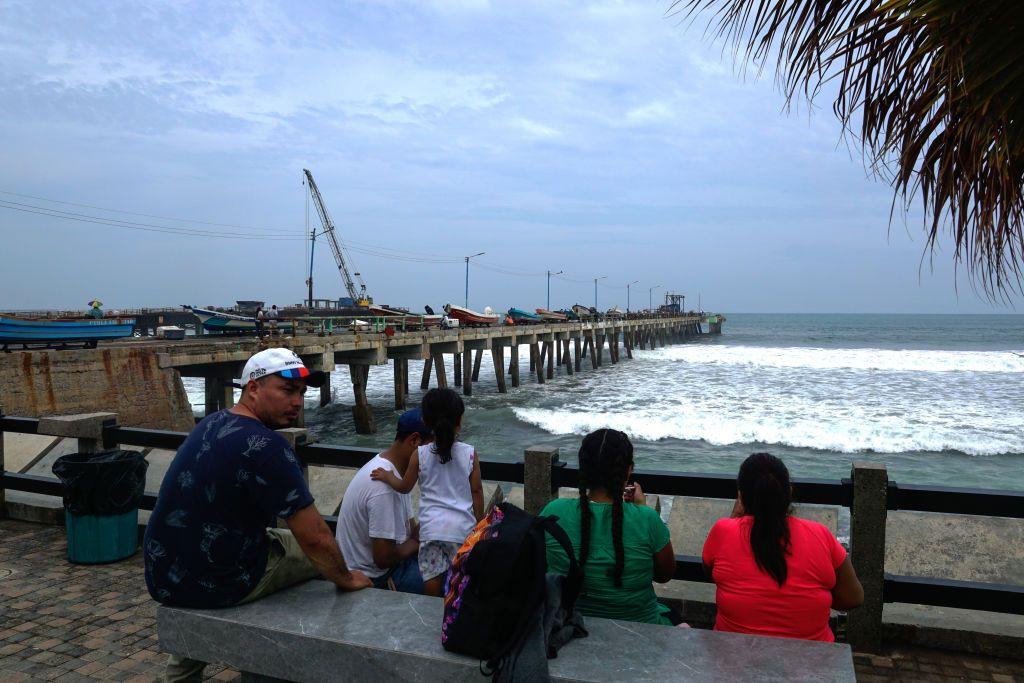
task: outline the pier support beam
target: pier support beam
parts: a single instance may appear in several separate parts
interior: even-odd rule
[[[510,368],[511,384],[513,388],[520,387],[519,351],[519,346],[517,343],[513,343],[510,348]]]
[[[475,357],[472,372],[472,381],[475,382],[479,381],[479,376],[480,370],[483,354],[483,349],[477,349],[475,352]]]
[[[632,332],[626,331],[623,336],[623,346],[625,347],[627,359],[633,359],[632,350]]]
[[[323,385],[319,388],[320,398],[320,406],[322,407],[331,403],[332,399],[331,374],[332,373],[328,372],[325,375],[325,379]]]
[[[594,347],[594,356],[597,362],[597,367],[603,367],[603,359],[605,340],[605,334],[598,334],[596,337],[596,343]]]
[[[855,460],[852,467],[853,494],[850,508],[851,522],[850,536],[851,550],[851,561],[864,589],[864,603],[848,614],[847,640],[856,651],[878,652],[881,646],[882,634],[883,594],[888,477],[885,464]]]
[[[544,342],[547,350],[547,364],[546,375],[547,379],[553,379],[554,375],[554,356],[555,348],[554,350],[555,342],[553,341]]]
[[[471,396],[474,376],[472,372],[472,350],[466,350],[461,356],[461,361],[463,393],[466,396]]]
[[[394,392],[394,401],[395,409],[400,411],[406,409],[407,403],[407,398],[406,383],[404,375],[403,368],[408,362],[404,359],[396,358],[393,362]]]
[[[544,370],[541,358],[540,344],[536,342],[530,343],[531,355],[531,368],[533,372],[535,372],[538,383],[543,384],[545,383]]]
[[[573,338],[574,348],[574,368],[577,373],[581,371],[581,341],[579,337]]]
[[[424,361],[421,383],[420,387],[422,391],[427,391],[429,387],[431,372],[432,362],[431,358]]]
[[[573,375],[574,371],[573,363],[570,350],[570,340],[567,339],[558,343],[562,345],[562,361],[565,366],[566,372],[569,376]]]
[[[589,347],[589,351],[592,369],[597,370],[599,366],[599,355],[595,348],[596,335],[592,335],[586,339],[585,344]]]
[[[447,388],[448,385],[443,353],[433,353],[433,359],[436,378],[438,388]]]
[[[462,363],[462,354],[457,352],[453,354],[453,375],[454,387],[462,386],[463,382]]]
[[[369,369],[369,365],[349,365],[355,403],[352,409],[356,432],[360,434],[371,434],[376,433],[372,410],[366,396],[366,389]]]
[[[498,389],[498,393],[507,393],[507,389],[505,380],[503,354],[504,347],[500,340],[492,340],[491,352]]]

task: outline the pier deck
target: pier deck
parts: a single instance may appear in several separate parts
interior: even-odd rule
[[[0,680],[11,682],[57,680],[113,680],[154,681],[160,676],[166,656],[159,651],[154,622],[156,603],[149,598],[144,583],[141,554],[112,565],[73,565],[67,562],[63,528],[4,519],[0,521],[0,639]],[[916,648],[898,647],[878,655],[854,654],[858,681],[905,680],[975,680],[1005,682],[1024,679],[1024,662]],[[238,680],[239,673],[213,664],[205,671],[209,680]]]

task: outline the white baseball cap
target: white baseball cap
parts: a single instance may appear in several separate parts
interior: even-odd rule
[[[282,348],[271,348],[256,353],[246,362],[239,383],[244,388],[249,381],[258,379],[273,374],[277,374],[287,379],[303,379],[308,386],[319,387],[325,382],[326,374],[322,371],[312,371],[307,368],[299,356],[292,349]]]

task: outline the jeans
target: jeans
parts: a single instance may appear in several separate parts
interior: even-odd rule
[[[423,594],[423,579],[420,573],[417,556],[415,555],[406,559],[381,576],[372,579],[373,587],[407,593]]]
[[[287,587],[319,575],[319,571],[313,566],[301,549],[297,541],[289,530],[276,528],[268,528],[267,533],[270,543],[266,568],[260,580],[250,593],[238,603],[243,604],[257,600]],[[201,682],[205,662],[170,654],[165,670],[164,680],[170,682]]]

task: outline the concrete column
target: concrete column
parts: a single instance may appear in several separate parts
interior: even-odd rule
[[[472,381],[475,382],[479,381],[479,377],[481,364],[483,355],[483,349],[477,349],[474,355],[475,355],[472,373]]]
[[[878,652],[881,646],[882,629],[883,592],[888,478],[885,464],[855,460],[852,467],[853,495],[850,508],[851,518],[851,562],[863,586],[865,596],[863,604],[850,612],[847,627],[847,640],[856,651]]]
[[[87,453],[97,452],[103,448],[103,426],[117,423],[117,413],[99,412],[84,414],[42,417],[39,419],[37,431],[40,435],[57,436],[77,439],[78,452]]]
[[[570,340],[566,339],[565,341],[559,342],[563,349],[562,356],[562,360],[568,375],[573,375],[574,371],[573,363],[570,350]]]
[[[581,341],[579,337],[573,338],[574,348],[574,367],[576,373],[580,372],[581,368]]]
[[[433,360],[436,377],[437,385],[438,388],[446,388],[448,386],[443,354],[441,353],[435,353],[433,356]]]
[[[593,335],[586,340],[586,345],[589,346],[589,351],[592,369],[596,370],[599,366],[599,353],[595,348],[595,343],[598,336]]]
[[[356,431],[360,434],[371,434],[376,433],[372,410],[366,396],[366,385],[368,377],[369,365],[349,365],[350,375],[352,381],[355,404],[352,409]]]
[[[555,355],[555,359],[556,365],[560,366],[563,364],[563,360],[562,355],[563,347],[560,340],[554,341]]]
[[[308,429],[299,427],[297,428],[287,428],[274,430],[287,440],[293,452],[295,452],[300,462],[300,468],[304,478],[308,483],[309,479],[308,472],[308,467],[303,459],[298,456],[298,448],[303,445],[309,442]]]
[[[204,377],[204,416],[209,416],[218,410],[220,397],[219,390],[219,380],[215,377]]]
[[[510,348],[510,368],[511,384],[513,388],[520,387],[519,351],[519,347],[518,343],[513,343]]]
[[[403,382],[404,391],[407,397],[409,393],[409,359],[401,359]]]
[[[612,364],[616,364],[618,361],[618,331],[613,328],[612,333],[608,338],[609,352],[610,359]]]
[[[407,405],[407,399],[404,380],[402,359],[395,358],[393,366],[394,388],[394,400],[395,410],[401,411],[406,409]]]
[[[463,385],[462,368],[462,353],[455,353],[453,356],[453,369],[454,385],[457,387]]]
[[[545,505],[553,499],[552,472],[552,466],[559,461],[559,448],[549,446],[536,446],[526,449],[524,456],[524,506],[526,511],[531,514],[538,514]]]
[[[328,371],[325,375],[325,379],[323,385],[319,388],[320,396],[320,406],[322,407],[331,403],[332,399],[331,374]]]
[[[432,362],[431,358],[424,361],[422,377],[420,386],[422,391],[426,391],[429,389],[429,385],[431,373]]]
[[[461,372],[463,383],[463,392],[465,396],[472,396],[473,377],[472,372],[472,351],[467,349],[461,354],[455,355],[458,359],[461,355]]]
[[[546,358],[547,364],[546,375],[547,379],[553,379],[554,375],[554,369],[555,341],[549,341],[545,343],[547,351]]]
[[[491,352],[493,365],[499,393],[507,393],[504,371],[503,352],[503,346],[496,340],[492,340]]]
[[[633,359],[632,350],[632,333],[629,331],[625,331],[623,337],[623,345],[626,351],[627,359]]]
[[[605,340],[605,334],[599,334],[596,338],[594,348],[594,356],[597,362],[597,367],[603,367],[603,360]]]
[[[224,378],[220,378],[220,385],[219,390],[220,394],[219,409],[226,409],[234,406],[234,396],[233,377],[228,377]]]
[[[4,441],[4,432],[0,429],[0,478],[2,478],[6,471],[5,468]],[[6,507],[5,490],[4,486],[0,483],[0,519],[6,518]],[[0,405],[0,418],[3,418],[4,414],[2,405]]]

